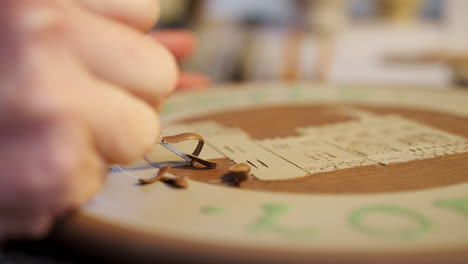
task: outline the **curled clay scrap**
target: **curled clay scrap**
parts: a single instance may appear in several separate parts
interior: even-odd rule
[[[229,169],[232,174],[233,174],[235,178],[238,183],[248,180],[250,177],[250,173],[251,169],[249,165],[245,163],[241,163],[239,164],[234,165]]]
[[[174,152],[173,146],[170,146],[170,149],[175,153],[187,160],[187,156],[192,168],[196,162],[208,168],[216,168],[217,164],[213,162],[198,157],[202,150],[204,145],[204,141],[203,137],[197,134],[193,133],[182,133],[177,135],[162,137],[162,144],[168,147],[167,144],[171,143],[177,143],[189,140],[198,140],[198,144],[192,154],[188,154],[182,153],[183,154]]]
[[[168,177],[166,174],[169,170],[171,167],[170,165],[166,165],[157,172],[153,177],[145,179],[138,179],[139,183],[142,184],[150,184],[159,181],[171,183],[175,185],[176,187],[181,188],[188,188],[188,183],[185,179],[175,176],[177,177]]]
[[[165,165],[167,166],[162,167],[153,177],[144,179],[145,178],[141,178],[137,180],[142,184],[148,184],[153,183],[158,181],[163,180],[164,176],[168,171],[171,167],[170,165]]]
[[[198,140],[198,142],[197,146],[191,155],[198,157],[204,145],[204,141],[203,137],[197,134],[193,133],[182,133],[177,135],[161,137],[164,142],[172,144],[173,143],[177,143],[189,140]]]
[[[197,134],[193,133],[184,133],[171,136],[161,137],[159,143],[177,155],[181,157],[188,162],[190,162],[191,167],[195,167],[195,164],[199,164],[203,166],[212,169],[217,167],[217,163],[203,159],[198,156],[201,152],[204,145],[204,141],[203,137]],[[171,167],[169,164],[161,168],[157,163],[153,161],[147,156],[143,157],[147,162],[156,167],[160,169],[156,175],[150,178],[144,179],[139,179],[140,184],[146,184],[153,183],[158,181],[171,182],[176,186],[180,188],[188,188],[188,183],[185,179],[178,177],[168,177],[164,176]],[[189,140],[194,140],[198,140],[198,144],[192,154],[186,154],[180,151],[169,143],[177,143]]]
[[[174,184],[176,187],[185,189],[188,188],[188,182],[183,178],[177,177],[173,178],[167,177],[163,177],[160,181],[167,182]]]
[[[203,159],[202,159],[198,157],[193,155],[187,154],[192,160],[191,165],[193,168],[195,165],[195,163],[198,163],[208,168],[212,169],[217,167],[217,163]]]

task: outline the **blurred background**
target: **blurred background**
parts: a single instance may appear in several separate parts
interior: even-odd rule
[[[276,0],[261,1],[241,0],[161,0],[162,16],[158,28],[184,28],[194,31],[199,41],[196,54],[182,66],[187,70],[204,72],[216,83],[251,81],[311,81],[338,84],[380,84],[413,87],[463,87],[468,85],[468,35],[464,32],[468,26],[468,1],[460,0]]]

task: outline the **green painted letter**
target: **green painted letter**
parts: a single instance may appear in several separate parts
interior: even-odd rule
[[[459,198],[461,199],[441,200],[435,201],[434,204],[435,206],[443,208],[451,209],[455,211],[463,216],[468,217],[468,198]]]
[[[264,232],[268,232],[272,233],[291,239],[308,239],[316,237],[317,233],[316,229],[309,228],[305,228],[297,229],[285,226],[279,223],[280,218],[286,214],[289,210],[289,207],[283,204],[265,204],[263,207],[263,214],[253,225],[248,228],[248,232],[253,233]]]
[[[431,222],[428,218],[412,209],[388,205],[377,205],[375,206],[363,207],[352,212],[349,218],[349,222],[352,227],[359,232],[376,238],[393,239],[409,239],[418,237],[426,233],[431,230]]]

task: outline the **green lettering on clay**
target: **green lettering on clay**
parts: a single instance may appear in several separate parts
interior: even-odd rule
[[[202,207],[200,210],[201,213],[205,215],[219,215],[224,213],[225,209],[223,207],[219,206],[212,205],[209,205]]]
[[[168,103],[164,104],[164,105],[161,112],[163,114],[168,114],[172,112],[173,112],[174,108],[173,104],[171,103]]]
[[[296,101],[303,99],[303,90],[299,87],[291,87],[288,94],[288,98],[291,100]]]
[[[360,100],[365,99],[369,96],[368,95],[367,91],[362,90],[354,88],[343,88],[338,91],[338,97],[339,99],[348,100],[352,100],[350,101],[356,100]]]
[[[468,217],[468,198],[460,198],[460,199],[440,200],[435,201],[433,204],[438,207],[443,208],[450,209],[455,211],[463,216]]]
[[[290,239],[308,239],[315,238],[318,234],[317,230],[313,228],[294,228],[283,225],[280,223],[280,219],[290,210],[288,206],[283,204],[266,204],[262,206],[263,210],[263,215],[252,225],[248,229],[248,233],[272,233]]]
[[[250,94],[250,96],[251,100],[255,103],[259,103],[267,101],[268,97],[268,94],[266,92],[260,91],[256,91]]]
[[[353,229],[361,233],[374,237],[388,239],[409,239],[416,238],[429,232],[433,228],[430,219],[412,209],[388,205],[375,205],[377,206],[372,206],[360,208],[352,212],[348,220]],[[404,220],[408,220],[413,224],[402,226],[398,226],[391,222],[381,225],[373,225],[365,222],[365,220],[373,216],[387,216],[400,217]]]
[[[407,92],[405,90],[401,89],[394,89],[393,94],[392,92],[393,100],[394,100],[398,102],[402,102],[406,101],[407,97]]]
[[[191,104],[197,107],[201,107],[202,108],[208,106],[223,105],[229,105],[238,100],[239,99],[237,95],[232,93],[229,93],[225,95],[197,95],[192,98]]]
[[[193,96],[192,103],[194,105],[198,106],[202,106],[202,107],[211,105],[215,103],[216,103],[216,99],[212,96],[203,94],[204,95],[197,95]]]

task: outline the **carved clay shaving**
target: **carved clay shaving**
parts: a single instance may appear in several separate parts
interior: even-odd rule
[[[185,189],[189,187],[188,181],[187,181],[183,178],[177,177],[171,178],[173,177],[163,177],[161,180],[161,181],[169,183],[174,184],[176,187]]]
[[[243,182],[249,179],[250,177],[250,173],[251,169],[250,166],[245,163],[241,163],[233,166],[229,168],[230,172],[234,175],[236,181],[239,183]]]
[[[150,184],[155,182],[160,181],[173,184],[177,187],[182,188],[188,188],[188,183],[184,178],[176,177],[178,176],[172,177],[166,175],[166,174],[169,170],[171,167],[170,165],[166,165],[158,171],[158,173],[153,177],[145,179],[138,179],[138,181],[142,184]]]
[[[196,164],[202,165],[208,168],[216,168],[217,164],[213,162],[198,157],[204,146],[204,141],[203,137],[197,134],[193,133],[182,133],[172,136],[162,137],[162,141],[159,143],[161,144],[179,156],[190,162],[192,167],[196,167]],[[178,143],[189,140],[193,140],[194,139],[198,140],[198,144],[192,154],[186,154],[181,152],[174,147],[168,144]],[[149,162],[152,163],[147,156],[145,159]]]
[[[198,144],[194,151],[193,150],[192,155],[198,157],[204,145],[204,141],[203,137],[197,134],[193,133],[183,133],[171,136],[166,136],[162,138],[164,142],[172,144],[173,143],[177,143],[189,140],[194,140],[194,139],[198,140]]]
[[[198,157],[193,155],[187,154],[192,160],[191,166],[195,167],[196,163],[203,165],[205,167],[212,169],[217,167],[217,163],[203,159],[202,159]]]
[[[193,133],[182,133],[180,134],[171,136],[163,137],[161,144],[175,153],[188,161],[191,161],[191,166],[194,167],[198,164],[208,168],[216,168],[217,164],[214,162],[209,161],[198,157],[204,145],[204,141],[203,137],[197,134]],[[139,179],[140,184],[148,184],[153,183],[159,181],[167,182],[171,183],[180,188],[188,188],[188,182],[184,179],[176,176],[172,177],[165,176],[165,175],[171,167],[170,165],[166,165],[158,171],[158,173],[153,177],[146,179]],[[167,144],[172,143],[177,143],[194,139],[198,140],[198,144],[192,154],[187,154],[183,153],[171,146]],[[146,161],[155,166],[155,163],[149,157],[145,157]]]
[[[164,176],[171,167],[170,165],[166,165],[158,171],[156,175],[150,178],[142,179],[141,178],[137,180],[142,184],[148,184],[156,182],[162,180]]]

